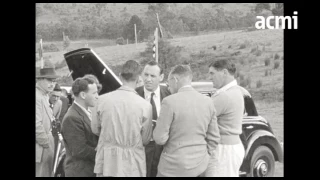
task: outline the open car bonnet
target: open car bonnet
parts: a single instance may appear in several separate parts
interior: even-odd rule
[[[102,88],[99,94],[99,95],[104,94],[117,89],[118,88],[122,85],[121,81],[119,79],[113,72],[92,49],[88,48],[82,48],[63,54],[73,79],[74,80],[79,77],[82,77],[87,74],[92,74],[96,76],[101,84],[102,84]]]

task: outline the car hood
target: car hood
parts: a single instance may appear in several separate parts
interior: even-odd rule
[[[96,76],[101,84],[102,84],[102,88],[99,94],[99,95],[110,92],[119,88],[122,84],[118,77],[112,71],[92,49],[88,48],[81,48],[64,54],[64,57],[73,79],[74,80],[79,77],[82,77],[87,74],[92,74]]]

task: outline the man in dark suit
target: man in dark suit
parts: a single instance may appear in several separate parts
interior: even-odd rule
[[[94,168],[95,162],[96,148],[98,141],[98,136],[92,133],[91,128],[91,112],[88,107],[94,107],[97,101],[98,97],[98,91],[97,84],[97,80],[87,75],[82,78],[79,78],[75,80],[72,86],[72,91],[75,98],[73,103],[66,114],[63,120],[61,132],[66,150],[65,169],[65,177],[95,177]]]
[[[159,85],[162,80],[163,80],[164,76],[163,71],[156,61],[149,61],[146,65],[143,71],[142,75],[144,86],[139,86],[141,87],[136,88],[137,93],[143,98],[150,102],[152,106],[153,118],[153,129],[155,128],[157,119],[159,115],[161,107],[161,101],[170,94],[170,91],[164,86]],[[145,148],[146,153],[147,177],[156,177],[157,173],[157,169],[159,162],[160,156],[164,146],[157,145],[152,138],[149,143]]]

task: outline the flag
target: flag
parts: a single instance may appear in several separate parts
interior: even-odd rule
[[[162,38],[163,36],[163,30],[162,32],[163,29],[161,25],[159,20],[158,13],[156,13],[158,25],[159,32],[159,36],[157,37]]]

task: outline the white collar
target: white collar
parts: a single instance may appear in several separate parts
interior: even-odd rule
[[[150,98],[151,97],[151,93],[153,92],[149,91],[144,87],[144,91],[145,95],[146,98]],[[160,97],[160,89],[159,84],[157,88],[154,92],[156,94],[153,96],[157,97]]]
[[[225,91],[234,86],[237,86],[237,82],[235,78],[234,80],[224,86],[216,91],[214,94],[214,96],[218,95],[220,93]]]

